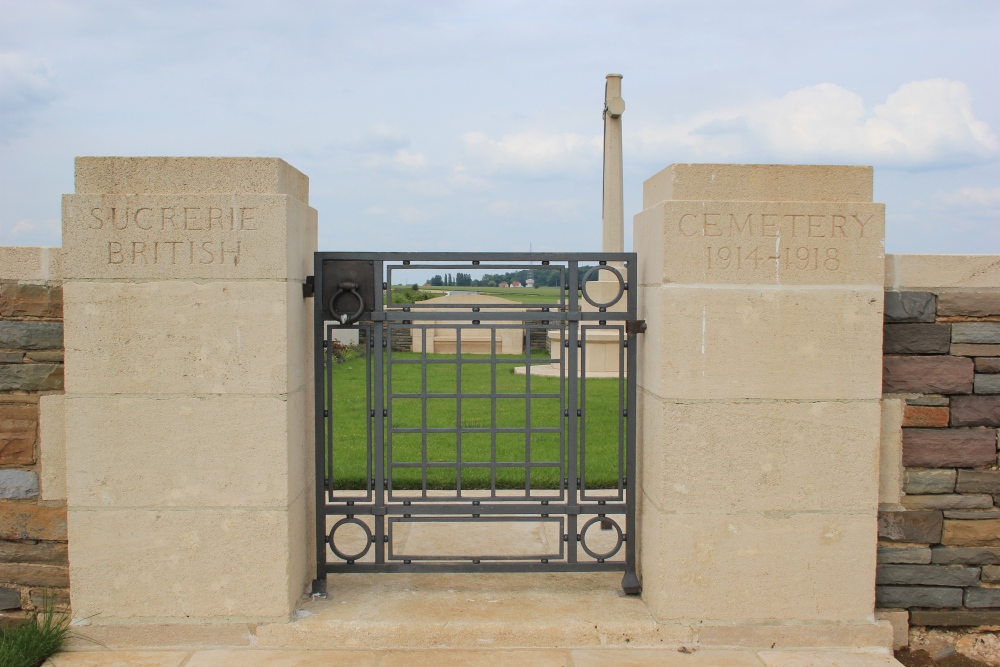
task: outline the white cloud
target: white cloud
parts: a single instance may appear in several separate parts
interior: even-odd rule
[[[981,188],[965,187],[952,192],[945,193],[939,197],[944,203],[955,206],[974,208],[1000,207],[1000,187],[990,188]]]
[[[0,141],[8,140],[20,132],[30,122],[34,115],[47,106],[55,98],[54,76],[46,64],[37,59],[21,53],[0,52]]]
[[[586,172],[600,167],[603,144],[600,136],[587,136],[571,133],[527,133],[507,135],[495,140],[482,132],[469,132],[462,136],[466,160],[476,171],[555,175]]]
[[[861,95],[829,82],[792,91],[781,97],[769,99],[733,109],[712,111],[668,127],[642,129],[638,134],[640,152],[678,150],[695,159],[729,160],[828,161],[902,167],[936,167],[981,163],[995,158],[1000,152],[1000,143],[988,124],[976,118],[969,89],[963,82],[932,79],[903,84],[882,103],[868,110]]]
[[[362,163],[363,166],[370,169],[386,169],[398,172],[412,172],[421,170],[427,166],[427,160],[424,155],[402,148],[389,155],[382,155],[376,154],[364,159]]]

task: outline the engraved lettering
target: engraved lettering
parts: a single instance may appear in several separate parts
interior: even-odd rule
[[[241,208],[240,230],[250,231],[260,229],[256,226],[251,226],[251,223],[256,223],[255,214],[255,208]]]
[[[171,244],[171,264],[176,264],[176,249],[177,245],[184,243],[181,241],[165,241],[164,244]]]
[[[192,208],[184,207],[184,228],[188,230],[201,230],[205,228],[196,225],[196,215],[191,214],[192,211],[198,211],[201,209],[193,206]]]
[[[766,219],[770,217],[775,218],[779,218],[778,214],[762,214],[762,229],[761,236],[777,237],[777,233],[776,229],[777,223],[768,223]],[[767,229],[775,230],[774,233],[768,233]]]
[[[175,212],[173,208],[161,208],[161,231],[165,230],[165,224],[169,221],[173,230],[177,230],[177,225],[174,219]],[[169,210],[169,215],[167,214]]]
[[[810,215],[807,216],[808,236],[812,238],[822,238],[826,236],[825,234],[821,232],[821,223],[813,221],[814,218],[821,219],[825,218],[825,215]]]
[[[125,220],[122,226],[118,226],[117,221],[118,221],[116,208],[112,208],[112,221],[114,229],[122,230],[126,229],[128,222],[128,211],[126,210]]]
[[[751,237],[753,234],[752,224],[751,222],[752,214],[747,214],[746,218],[743,225],[739,225],[735,214],[730,213],[729,215],[731,219],[729,230],[729,236],[742,236],[745,230]],[[737,233],[733,233],[735,229]]]
[[[833,214],[832,216],[832,222],[831,237],[836,237],[838,228],[840,231],[840,235],[846,238],[846,234],[844,228],[847,220],[846,216]],[[841,221],[838,225],[838,218]]]
[[[136,210],[134,218],[136,226],[141,229],[146,230],[150,230],[154,227],[152,221],[150,221],[149,226],[144,226],[140,221],[140,213],[144,212],[148,212],[152,214],[152,208],[140,208]]]
[[[228,253],[233,255],[233,265],[238,267],[240,258],[240,241],[237,239],[235,252],[231,250],[227,251],[225,245],[225,241],[220,242],[220,264],[225,264],[225,255]]]
[[[194,241],[189,241],[190,251],[190,261],[189,263],[193,265],[194,263]]]
[[[859,225],[861,233],[860,236],[864,239],[864,233],[866,225],[870,222],[873,216],[868,217],[865,222],[861,222],[857,215],[853,215],[851,216]]]
[[[685,229],[685,219],[688,218],[696,219],[696,215],[688,213],[681,216],[678,227],[680,232],[685,236],[692,236],[697,234],[697,228],[694,228],[689,234]]]
[[[104,219],[96,213],[99,211],[103,214],[103,210],[99,208],[93,208],[91,212],[92,217],[97,221],[96,227],[92,222],[89,226],[90,229],[101,229],[104,223]]]
[[[217,222],[220,230],[225,231],[222,221],[223,209],[217,208],[209,207],[208,212],[208,230],[211,231],[213,224]]]
[[[139,257],[141,257],[143,264],[148,264],[147,260],[145,256],[146,246],[145,242],[138,242],[134,241],[132,244],[132,264],[136,264]]]
[[[791,226],[792,228],[792,237],[797,237],[796,224],[797,220],[802,218],[806,218],[807,216],[803,214],[790,214],[782,216],[785,218],[791,218],[792,222]]]
[[[202,243],[202,258],[200,259],[200,263],[205,264],[210,264],[214,262],[214,255],[210,248],[213,242],[207,241]],[[207,261],[205,258],[206,254],[208,257]]]
[[[122,245],[120,242],[109,242],[109,257],[108,264],[121,264],[124,260]]]
[[[704,227],[704,236],[722,236],[722,230],[718,228],[719,222],[709,222],[709,217],[716,218],[721,217],[721,214],[717,214],[703,213]],[[714,233],[709,232],[710,227],[713,229]]]

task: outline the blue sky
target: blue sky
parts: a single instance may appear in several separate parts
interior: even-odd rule
[[[598,250],[600,244],[602,103],[605,73],[623,73],[626,246],[631,247],[631,216],[641,209],[641,181],[673,162],[752,162],[874,164],[875,198],[887,204],[887,252],[1000,253],[1000,1],[902,2],[590,1],[390,2],[181,2],[0,0],[0,245],[59,245],[60,194],[71,192],[74,155],[262,155],[282,157],[311,177],[311,202],[320,214],[320,247],[326,250]]]

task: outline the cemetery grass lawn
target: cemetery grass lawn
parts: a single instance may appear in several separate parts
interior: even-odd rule
[[[466,291],[508,299],[519,303],[530,304],[550,304],[559,302],[561,289],[557,287],[519,288],[479,287],[433,286],[424,285],[420,287],[420,291],[428,293],[433,297],[443,296],[449,292]]]
[[[334,365],[332,374],[334,447],[334,489],[366,488],[367,446],[366,362],[362,356]],[[589,488],[615,488],[618,479],[619,385],[618,379],[587,379],[585,420],[586,440],[585,476]],[[559,488],[559,466],[525,468],[526,452],[524,432],[496,433],[496,458],[499,463],[520,464],[497,469],[497,489],[524,489],[526,475],[530,475],[531,488]],[[518,398],[496,398],[496,428],[524,428],[526,421],[525,376],[514,374],[514,367],[525,365],[523,356],[497,355],[496,393],[517,394]],[[435,467],[428,467],[427,489],[455,489],[458,452],[455,433],[427,433],[427,459]],[[490,489],[489,463],[493,444],[490,433],[462,433],[460,453],[463,464],[474,464],[461,470],[463,489]],[[559,428],[562,415],[559,393],[560,379],[531,376],[530,420],[533,428]],[[559,463],[561,433],[535,432],[530,435],[530,463]],[[461,398],[461,426],[468,428],[492,428],[491,398]],[[421,398],[393,398],[390,414],[394,428],[421,428],[423,418]],[[454,428],[459,408],[455,398],[427,398],[427,428]],[[455,394],[458,380],[455,363],[427,364],[427,393]],[[421,433],[393,433],[391,459],[395,462],[419,463],[424,445]],[[393,364],[391,393],[422,393],[421,364]],[[490,364],[463,364],[461,371],[462,393],[491,393]],[[391,471],[393,489],[421,489],[422,481],[420,468],[396,468]],[[394,360],[419,360],[420,353],[392,352]],[[487,359],[489,355],[463,355],[463,360]],[[454,359],[453,355],[427,355],[436,359]],[[536,355],[547,358],[546,351],[535,351]],[[556,397],[540,397],[536,395],[555,393]]]

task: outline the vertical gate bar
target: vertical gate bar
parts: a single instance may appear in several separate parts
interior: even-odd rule
[[[374,339],[375,343],[373,352],[374,360],[374,395],[376,399],[375,434],[375,496],[374,501],[375,509],[381,511],[385,506],[384,462],[385,456],[385,416],[386,404],[383,384],[384,376],[384,323],[381,319],[373,318]],[[374,516],[375,530],[375,564],[385,564],[385,528],[384,515],[380,512]],[[374,261],[373,266],[373,279],[375,283],[375,314],[382,314],[384,310],[383,305],[385,293],[381,286],[384,273],[382,261]]]
[[[427,429],[428,425],[427,412],[427,367],[427,334],[428,330],[426,327],[421,330],[422,338],[421,373],[421,404],[422,408],[421,445],[421,498],[427,498],[427,477],[428,471],[427,467],[428,457]]]
[[[578,391],[581,415],[578,434],[579,444],[579,455],[578,460],[580,483],[579,491],[581,499],[586,498],[587,494],[587,487],[586,472],[587,468],[586,457],[587,451],[586,428],[587,407],[586,394],[586,360],[587,346],[586,342],[588,329],[581,320],[580,331],[579,373],[580,379]]]
[[[462,487],[461,483],[462,471],[462,400],[461,396],[462,388],[462,369],[461,358],[462,360],[461,348],[462,342],[461,337],[462,327],[456,326],[456,361],[455,365],[456,375],[456,440],[455,444],[456,448],[455,459],[456,489],[456,498],[461,498],[462,494]]]
[[[390,500],[393,496],[393,487],[392,478],[394,470],[393,463],[394,459],[393,454],[394,435],[393,424],[393,368],[392,341],[393,325],[387,322],[382,325],[385,331],[387,347],[385,349],[385,402],[387,415],[385,422],[385,447],[384,478],[388,483],[384,491]],[[387,301],[391,304],[391,279],[386,283],[390,286],[387,292]],[[391,268],[387,270],[391,277]]]
[[[636,334],[628,332],[628,379],[627,383],[628,393],[627,442],[626,528],[625,558],[626,570],[622,580],[622,590],[628,595],[637,595],[641,593],[641,585],[636,572],[636,551],[637,547],[636,508],[638,497],[638,486],[636,478],[636,407],[637,363]],[[629,319],[637,318],[637,299],[635,254],[631,259],[625,262]]]
[[[497,388],[496,384],[497,366],[496,346],[497,336],[497,328],[491,328],[491,356],[490,360],[491,378],[491,430],[490,434],[491,440],[491,463],[490,467],[491,485],[491,497],[495,498],[497,494],[497,449],[496,434],[497,422],[496,418],[497,410]]]
[[[622,498],[625,492],[624,481],[627,471],[627,453],[628,443],[627,410],[629,405],[627,383],[632,376],[627,375],[626,356],[627,344],[627,333],[624,327],[617,329],[619,333],[619,389],[618,394],[619,398],[618,425],[618,477],[617,481],[618,497]]]
[[[325,358],[323,344],[324,329],[322,263],[319,253],[314,253],[314,294],[313,298],[314,338],[314,388],[315,464],[314,473],[315,493],[315,554],[317,561],[316,576],[312,583],[312,593],[325,596],[327,589],[326,550],[326,518],[325,509],[326,503],[324,477],[326,462],[326,421],[323,414],[324,396],[325,392],[323,387]]]
[[[571,506],[577,505],[577,429],[578,419],[575,412],[578,408],[577,392],[578,354],[577,346],[580,326],[578,295],[579,281],[578,263],[575,259],[569,262],[568,293],[568,315],[567,322],[569,346],[567,353],[566,373],[568,384],[569,417],[567,424],[567,448],[568,458],[567,503]],[[567,548],[567,562],[577,563],[577,514],[568,514],[567,519],[567,533],[569,537]]]
[[[531,486],[530,482],[531,474],[531,367],[530,327],[525,327],[527,342],[525,349],[525,436],[525,496],[530,498],[531,494]]]
[[[325,372],[323,377],[324,399],[325,406],[326,456],[325,472],[327,501],[333,501],[334,479],[334,458],[335,442],[334,425],[336,417],[333,408],[333,367],[334,361],[332,337],[330,329],[324,326],[324,335],[327,341],[324,350],[324,362]]]
[[[369,324],[366,329],[365,345],[367,349],[365,354],[366,370],[366,479],[366,500],[371,501],[374,493],[373,476],[373,449],[374,445],[373,434],[373,403],[374,399],[372,381],[374,345],[373,327]],[[359,335],[361,329],[359,325]]]

